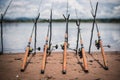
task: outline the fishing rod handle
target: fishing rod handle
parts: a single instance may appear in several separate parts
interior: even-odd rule
[[[63,59],[63,63],[62,70],[63,74],[66,74],[66,69],[67,57],[67,43],[65,41],[64,46],[64,50]]]
[[[27,61],[29,50],[30,47],[27,47],[26,49],[24,58],[22,64],[21,71],[22,73],[25,69],[25,67],[27,63]]]
[[[82,49],[83,60],[84,66],[84,71],[87,72],[88,72],[88,66],[86,56],[85,49],[83,47]]]
[[[107,61],[106,57],[102,43],[102,40],[100,40],[100,44],[102,56],[103,57],[104,67],[107,71],[108,69]]]
[[[46,61],[47,53],[48,45],[45,45],[44,52],[43,56],[41,69],[41,73],[44,73]]]

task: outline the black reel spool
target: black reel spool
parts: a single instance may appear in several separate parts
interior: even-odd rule
[[[54,49],[54,48],[57,49],[58,49],[58,45],[56,44],[56,45],[51,47]]]
[[[56,45],[55,48],[58,49],[58,45]]]
[[[60,45],[62,50],[64,50],[64,45],[62,44]]]
[[[83,58],[82,51],[80,48],[79,49],[78,53],[80,58]]]
[[[42,48],[38,47],[37,50],[40,51],[41,49]]]
[[[65,45],[61,44],[61,49],[64,50],[64,46]],[[67,48],[69,48],[70,43],[69,45],[68,43]]]
[[[100,45],[99,40],[95,40],[95,45],[99,51],[100,48]]]

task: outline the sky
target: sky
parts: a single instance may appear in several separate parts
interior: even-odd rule
[[[5,16],[5,17],[13,19],[22,17],[35,18],[38,14],[40,11],[40,18],[49,19],[50,15],[50,9],[54,10],[53,11],[53,18],[56,19],[61,19],[64,17],[61,15],[65,14],[66,16],[67,6],[67,0],[41,0],[43,1],[39,0],[13,0]],[[120,18],[120,0],[97,0],[91,0],[93,7],[95,10],[96,2],[98,1],[99,3],[98,5],[97,16],[95,17],[100,18]],[[68,0],[68,14],[70,14],[70,18],[73,19],[77,18],[76,17],[76,12],[78,17],[79,18],[84,19],[88,19],[93,18],[91,14],[91,11],[90,0]],[[11,0],[0,0],[0,14],[3,14],[6,9],[8,5]]]

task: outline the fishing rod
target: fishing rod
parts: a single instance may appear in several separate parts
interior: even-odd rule
[[[44,74],[45,70],[45,67],[47,58],[47,54],[50,55],[53,49],[56,48],[57,50],[58,46],[58,45],[54,46],[53,47],[51,42],[52,36],[52,8],[51,11],[50,18],[48,28],[46,39],[46,41],[44,47],[44,51],[43,56],[41,70],[41,74]]]
[[[0,20],[1,26],[1,44],[2,52],[1,50],[0,54],[3,54],[4,49],[3,48],[3,23],[4,17],[6,14],[8,10],[8,9],[10,6],[13,0],[11,0],[8,5],[6,9],[2,15],[1,13],[1,22]]]
[[[32,30],[28,43],[27,47],[25,51],[25,55],[23,61],[21,69],[21,72],[24,72],[25,69],[27,64],[27,58],[28,58],[30,54],[33,50],[30,46],[31,45],[33,33],[35,28],[40,15],[40,13],[38,13],[38,15],[35,20]],[[38,47],[38,50],[40,50],[40,47]],[[36,48],[35,47],[35,49],[36,49]],[[34,55],[34,54],[33,53],[33,55]]]
[[[78,30],[77,35],[77,40],[76,51],[76,55],[77,53],[79,54],[80,58],[83,58],[84,67],[84,71],[87,72],[88,72],[88,66],[87,62],[86,55],[84,47],[82,38],[80,28],[80,21],[82,20],[77,19],[76,21],[76,25]],[[79,36],[80,38],[81,49],[79,49],[79,53],[78,50],[78,48]],[[76,18],[77,16],[77,10],[76,12]]]
[[[90,3],[92,10],[91,12],[94,19],[93,24],[93,26],[91,32],[92,32],[91,35],[90,45],[89,49],[89,53],[90,53],[90,49],[92,41],[93,34],[94,26],[95,24],[97,32],[98,40],[95,40],[95,45],[97,48],[98,49],[102,48],[101,49],[101,53],[103,58],[104,65],[104,69],[107,70],[108,70],[108,67],[106,58],[103,46],[102,41],[98,27],[96,20],[96,16],[98,4],[98,3],[97,1],[96,6],[95,13],[93,13],[93,9],[91,1],[90,2]],[[110,48],[110,45],[105,46],[108,47]]]
[[[67,53],[67,49],[69,45],[68,42],[68,25],[70,14],[68,14],[68,0],[67,1],[67,5],[66,18],[64,14],[63,15],[64,18],[66,22],[66,26],[65,37],[64,45],[61,45],[61,48],[64,50],[63,55],[63,60],[62,73],[65,74],[66,74],[66,64],[67,60],[66,62]]]
[[[46,62],[47,53],[48,47],[48,43],[49,31],[49,25],[48,27],[47,36],[46,37],[46,41],[44,46],[44,50],[42,62],[41,70],[41,74],[45,74],[44,73]]]
[[[81,50],[79,48],[79,54],[80,58],[83,58],[84,67],[84,71],[87,72],[88,72],[88,66],[87,62],[86,55],[84,47],[82,38],[80,28],[80,20],[78,20],[77,19],[76,24],[78,28],[78,37],[80,34],[80,38]],[[77,49],[76,50],[77,52]]]
[[[2,16],[4,17],[6,14],[13,0],[11,0],[8,5],[5,11]]]
[[[21,72],[25,72],[24,71],[28,63],[32,57],[33,56],[36,54],[36,50],[39,50],[39,52],[41,48],[40,47],[36,48],[36,44],[37,34],[37,23],[39,19],[40,13],[40,9],[42,1],[43,0],[41,0],[39,4],[40,4],[38,10],[38,14],[34,21],[34,23],[31,34],[29,39],[28,44],[25,51],[25,55],[23,61],[21,69]],[[30,44],[31,46],[32,41],[32,37],[34,32],[35,32],[34,44],[34,48],[35,49],[31,48]],[[29,60],[28,59],[29,56],[33,51],[34,50],[34,52]]]

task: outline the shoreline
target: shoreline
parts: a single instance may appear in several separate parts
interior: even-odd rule
[[[88,53],[86,53],[88,66],[89,73],[85,73],[83,70],[82,65],[83,67],[83,59],[79,58],[79,56],[77,56],[72,52],[68,52],[67,55],[67,72],[66,74],[62,74],[63,55],[62,52],[52,52],[54,53],[49,56],[48,55],[45,69],[45,73],[43,74],[40,73],[42,62],[43,54],[41,53],[42,54],[37,53],[36,55],[32,57],[24,72],[22,72],[20,71],[22,62],[24,57],[24,54],[22,53],[14,54],[10,54],[0,55],[0,77],[1,75],[0,79],[3,80],[118,80],[120,76],[120,52],[118,51],[116,52],[106,52],[106,56],[108,64],[109,70],[105,70],[97,61],[99,61],[103,66],[103,61],[101,55],[102,54],[95,54],[98,52],[94,52],[94,54],[92,54],[92,58]]]
[[[120,51],[105,51],[105,54],[114,54],[112,53],[116,54],[119,54],[120,52]],[[3,53],[3,55],[12,54],[24,54],[26,52],[17,52],[13,53],[9,52],[7,53]],[[52,51],[51,55],[53,52],[53,54],[56,53],[63,53],[63,51]],[[98,54],[102,52],[98,51],[91,51],[91,54],[98,53]],[[68,51],[68,53],[75,53],[75,51]],[[35,54],[42,54],[44,52],[38,52]],[[86,53],[88,53],[87,51]]]

